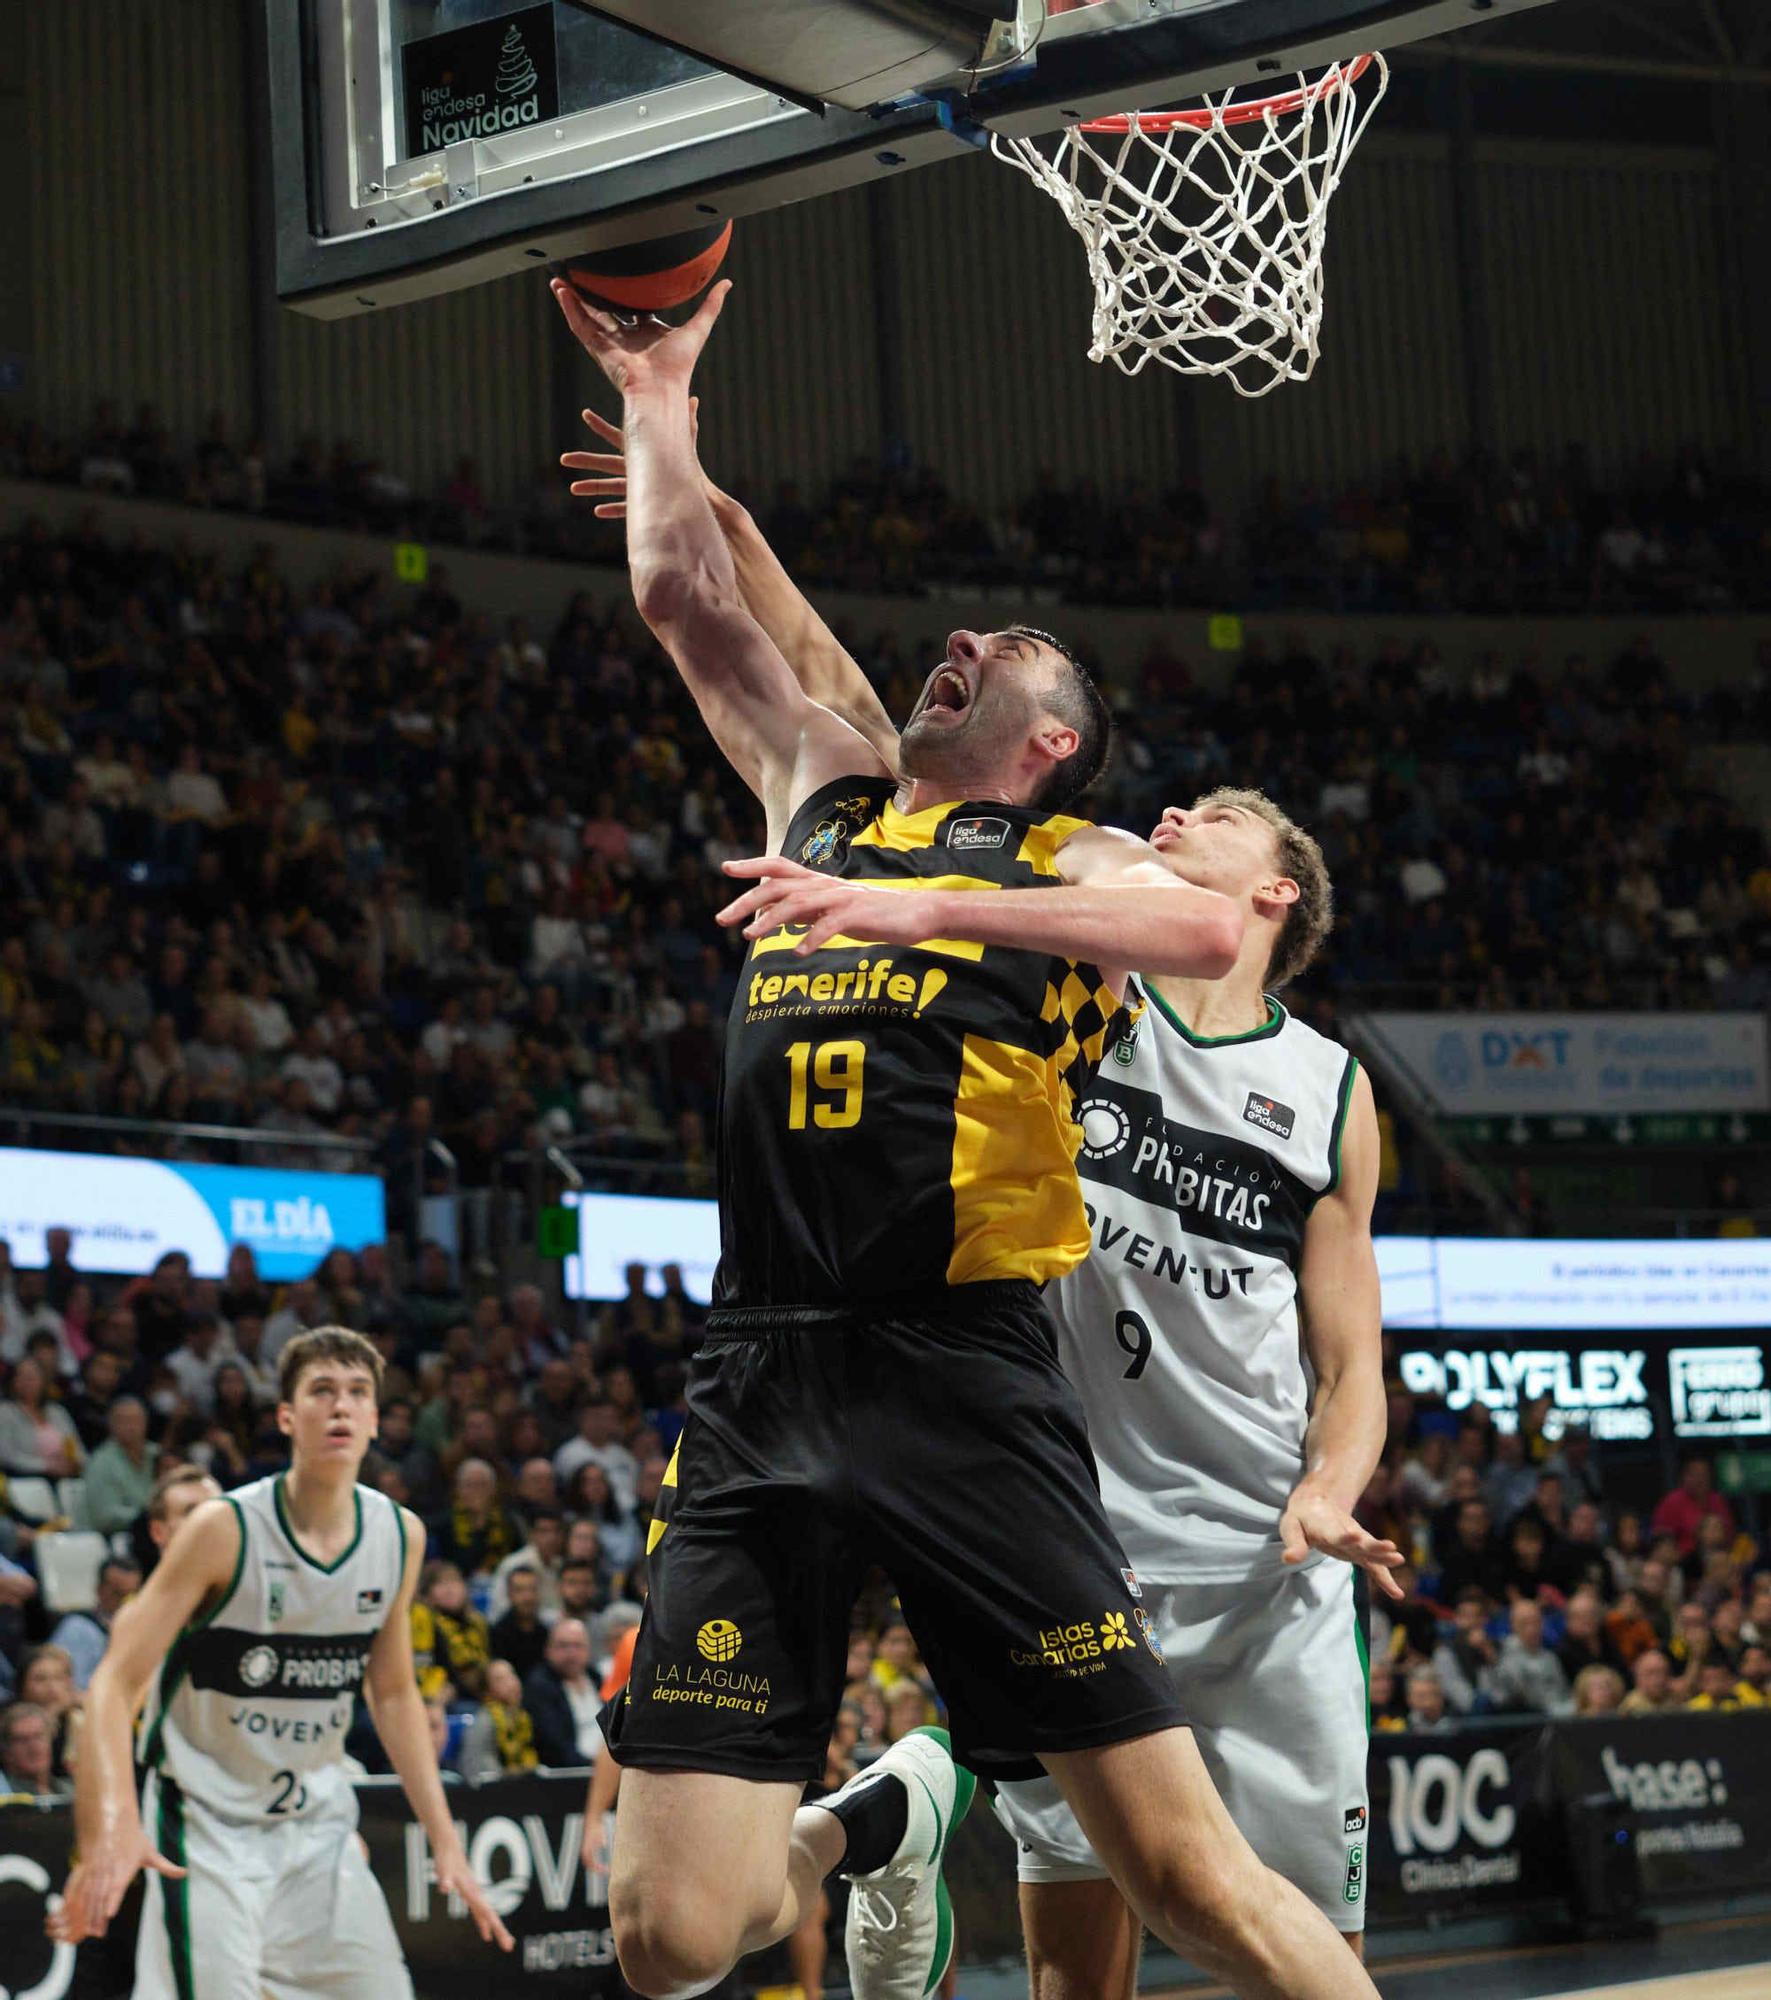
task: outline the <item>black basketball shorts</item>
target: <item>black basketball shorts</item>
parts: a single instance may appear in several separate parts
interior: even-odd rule
[[[1036,1776],[1039,1754],[1105,1745],[1185,1721],[1143,1613],[1137,1582],[1105,1518],[1079,1400],[1057,1365],[1055,1336],[1034,1285],[1013,1281],[972,1284],[893,1301],[877,1310],[743,1309],[716,1312],[689,1374],[688,1410],[629,1685],[604,1712],[605,1735],[620,1764],[800,1782],[819,1774],[841,1695],[851,1608],[868,1567],[885,1568],[949,1713],[956,1756],[981,1776]]]

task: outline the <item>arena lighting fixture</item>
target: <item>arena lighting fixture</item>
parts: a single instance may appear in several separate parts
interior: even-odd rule
[[[612,20],[811,107],[827,104],[860,111],[961,72],[1011,61],[1027,44],[1021,20],[1027,0],[570,0],[570,4]]]

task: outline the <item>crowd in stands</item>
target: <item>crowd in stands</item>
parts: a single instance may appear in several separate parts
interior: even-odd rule
[[[626,606],[575,596],[544,636],[461,605],[441,564],[418,591],[354,574],[295,591],[263,551],[237,570],[190,550],[33,524],[0,539],[0,1099],[7,1108],[256,1129],[252,1152],[203,1136],[104,1137],[39,1121],[8,1136],[299,1167],[352,1165],[327,1142],[349,1141],[387,1175],[393,1229],[416,1241],[421,1194],[445,1184],[447,1143],[477,1258],[494,1248],[498,1206],[539,1146],[570,1141],[615,1183],[706,1193],[720,1038],[742,942],[712,922],[729,891],[717,864],[764,844],[757,807],[715,755],[679,684]],[[1763,831],[1706,782],[1708,749],[1771,735],[1771,682],[1697,700],[1678,691],[1646,645],[1601,662],[1483,654],[1457,664],[1398,638],[1368,658],[1250,640],[1232,684],[1203,686],[1172,650],[1098,663],[1120,719],[1117,762],[1089,806],[1101,818],[1138,828],[1217,783],[1257,781],[1319,834],[1335,879],[1339,922],[1328,956],[1295,1004],[1331,1031],[1343,995],[1430,1005],[1763,1008],[1771,997],[1771,859]],[[942,634],[912,658],[888,635],[850,640],[893,713],[907,714]]]
[[[1480,1404],[1458,1418],[1390,1384],[1391,1443],[1356,1512],[1363,1526],[1394,1539],[1408,1554],[1405,1602],[1373,1608],[1371,1640],[1371,1710],[1375,1730],[1442,1731],[1482,1716],[1575,1716],[1745,1709],[1771,1706],[1771,1549],[1748,1531],[1716,1484],[1710,1460],[1693,1456],[1653,1505],[1620,1505],[1602,1456],[1583,1428],[1556,1429],[1548,1402],[1526,1406],[1512,1430],[1503,1430]]]
[[[817,494],[783,482],[766,498],[733,481],[796,574],[835,589],[902,595],[955,586],[1042,589],[1075,604],[1222,605],[1431,612],[1712,611],[1771,602],[1771,489],[1739,468],[1713,464],[1693,448],[1607,479],[1573,445],[1552,463],[1529,451],[1456,460],[1443,450],[1332,492],[1264,480],[1239,518],[1228,518],[1207,491],[1132,480],[1116,492],[1044,471],[1020,503],[987,514],[927,465],[856,460]],[[56,439],[30,423],[0,428],[0,472],[285,519],[415,535],[571,559],[612,555],[616,532],[563,503],[553,466],[521,506],[494,506],[471,459],[431,493],[348,442],[304,438],[279,459],[260,440],[236,441],[217,415],[195,442],[176,442],[151,404],[128,416],[104,402],[81,439]]]
[[[646,1588],[645,1558],[669,1459],[683,1424],[686,1368],[704,1317],[671,1267],[654,1294],[635,1265],[624,1298],[601,1306],[581,1329],[556,1323],[536,1286],[467,1296],[438,1252],[424,1258],[410,1288],[390,1283],[384,1252],[335,1253],[312,1278],[276,1290],[260,1282],[250,1251],[236,1247],[223,1280],[194,1279],[187,1258],[170,1254],[150,1277],[96,1287],[75,1271],[59,1231],[46,1268],[18,1272],[0,1255],[0,1752],[7,1789],[62,1795],[77,1745],[80,1705],[118,1610],[142,1583],[178,1518],[205,1497],[284,1469],[288,1446],[275,1421],[278,1359],[291,1338],[318,1324],[347,1323],[370,1335],[386,1363],[379,1435],[361,1477],[425,1519],[429,1545],[411,1618],[416,1667],[447,1767],[467,1777],[594,1764],[603,1747],[596,1712],[625,1677]],[[858,1603],[847,1693],[832,1755],[833,1783],[937,1712],[933,1690],[883,1583]],[[106,1547],[90,1605],[55,1608],[59,1566],[40,1561],[63,1530],[100,1535]],[[351,1741],[367,1768],[381,1768],[379,1748],[365,1719]],[[83,1321],[77,1307],[97,1290],[98,1310]]]
[[[276,1362],[287,1341],[316,1324],[342,1322],[368,1333],[387,1364],[379,1435],[362,1476],[428,1522],[428,1553],[411,1619],[417,1670],[447,1766],[469,1777],[594,1763],[602,1750],[597,1708],[624,1678],[646,1589],[645,1554],[684,1413],[686,1366],[704,1315],[668,1266],[655,1293],[641,1266],[581,1330],[556,1323],[537,1287],[463,1292],[439,1255],[426,1255],[410,1288],[392,1282],[383,1252],[334,1253],[313,1277],[276,1290],[259,1281],[250,1251],[235,1249],[223,1280],[200,1280],[173,1254],[150,1277],[97,1287],[74,1268],[61,1241],[42,1270],[0,1269],[0,1750],[7,1788],[59,1795],[77,1750],[81,1700],[117,1612],[199,1499],[282,1469],[288,1447],[275,1422]],[[1510,1431],[1481,1408],[1459,1419],[1391,1379],[1392,1441],[1357,1511],[1363,1525],[1407,1551],[1406,1600],[1372,1611],[1372,1725],[1436,1732],[1485,1715],[1550,1716],[1757,1708],[1771,1701],[1771,1552],[1746,1531],[1699,1458],[1649,1507],[1622,1506],[1601,1453],[1578,1427],[1554,1437],[1548,1404],[1530,1405]],[[844,1699],[827,1775],[833,1784],[939,1710],[939,1699],[883,1577],[873,1577],[857,1609]],[[100,1534],[107,1547],[91,1604],[53,1614],[46,1538],[67,1527]],[[379,1748],[364,1724],[352,1747],[373,1768]],[[84,1322],[74,1313],[83,1292],[99,1301]]]

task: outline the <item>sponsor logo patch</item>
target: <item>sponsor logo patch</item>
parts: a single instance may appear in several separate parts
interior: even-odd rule
[[[1131,1118],[1121,1106],[1107,1098],[1095,1097],[1085,1102],[1081,1108],[1082,1156],[1092,1161],[1108,1159],[1122,1152],[1131,1139]]]
[[[278,1669],[278,1655],[275,1649],[267,1645],[251,1647],[240,1658],[238,1669],[239,1679],[249,1689],[262,1689],[275,1677]]]
[[[1133,1024],[1114,1044],[1112,1052],[1114,1061],[1122,1067],[1130,1067],[1135,1060],[1139,1031],[1138,1024]]]
[[[1165,1664],[1165,1656],[1148,1613],[1141,1606],[1133,1610],[1133,1618],[1140,1631],[1147,1648],[1159,1664]]]
[[[1357,1806],[1345,1810],[1344,1819],[1344,1835],[1364,1834],[1367,1824],[1367,1809],[1363,1806]]]
[[[1292,1136],[1296,1114],[1293,1108],[1259,1092],[1250,1091],[1243,1115],[1245,1120],[1281,1139],[1288,1139]]]
[[[383,1594],[380,1588],[359,1590],[356,1597],[356,1609],[359,1615],[379,1610],[383,1602]]]
[[[716,1618],[704,1623],[696,1633],[696,1648],[704,1658],[714,1662],[728,1662],[736,1658],[742,1648],[742,1632],[731,1620]]]
[[[286,1602],[286,1583],[281,1579],[274,1579],[269,1582],[267,1596],[267,1618],[269,1622],[277,1622],[283,1616]]]
[[[819,866],[833,858],[845,842],[847,830],[840,822],[828,821],[821,823],[802,845],[801,860],[809,866]]]
[[[945,845],[952,851],[998,849],[1005,845],[1011,832],[1010,822],[1004,818],[974,816],[948,821],[945,828]]]
[[[1141,1600],[1143,1593],[1139,1582],[1133,1569],[1129,1567],[1123,1567],[1121,1573],[1129,1593],[1134,1599]]]
[[[1362,1900],[1365,1851],[1363,1843],[1349,1847],[1347,1854],[1346,1871],[1342,1900],[1353,1906]]]
[[[1100,1642],[1103,1653],[1121,1649],[1130,1650],[1134,1643],[1127,1629],[1127,1618],[1124,1612],[1106,1612],[1103,1617]]]

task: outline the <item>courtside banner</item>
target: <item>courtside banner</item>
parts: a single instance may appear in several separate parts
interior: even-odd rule
[[[244,1243],[254,1251],[261,1276],[277,1282],[307,1277],[332,1248],[355,1250],[385,1239],[385,1194],[379,1176],[181,1163],[32,1149],[0,1148],[0,1240],[8,1241],[15,1266],[34,1267],[46,1262],[45,1233],[61,1226],[72,1232],[72,1261],[79,1271],[120,1275],[148,1274],[163,1253],[184,1251],[198,1277],[222,1278],[231,1245]]]
[[[464,1910],[437,1892],[429,1848],[394,1779],[359,1784],[360,1826],[418,1992],[428,2000],[479,2000],[506,1990],[570,1992],[581,2000],[614,2000],[627,1992],[618,1975],[607,1915],[607,1876],[584,1869],[580,1851],[587,1773],[508,1779],[477,1788],[450,1782],[447,1794],[468,1852],[516,1942],[508,1956],[481,1940]],[[65,1805],[0,1805],[0,1992],[23,2000],[130,2000],[132,1956],[120,1934],[73,1951],[51,1945],[43,1930],[49,1900],[66,1881],[73,1835],[71,1810]]]
[[[385,1892],[418,1994],[478,2000],[510,1983],[569,1991],[585,2000],[611,2000],[627,1991],[619,1975],[607,1910],[608,1875],[585,1867],[582,1856],[587,1772],[505,1779],[481,1786],[449,1785],[449,1798],[468,1857],[516,1942],[509,1957],[482,1942],[462,1906],[439,1894],[429,1844],[394,1779],[359,1784],[360,1830],[369,1846],[373,1871]]]
[[[1637,1717],[1605,1717],[1559,1723],[1552,1728],[1551,1777],[1557,1797],[1605,1797],[1633,1836],[1644,1900],[1652,1904],[1689,1896],[1713,1896],[1741,1890],[1771,1890],[1771,1712],[1742,1711]]]
[[[1754,1013],[1382,1013],[1361,1017],[1377,1051],[1405,1071],[1442,1116],[1618,1115],[1762,1112],[1771,1107],[1771,1061],[1768,1057],[1766,1016]]]
[[[1375,1733],[1368,1759],[1369,1847],[1362,1859],[1367,1879],[1367,1922],[1374,1924],[1406,1923],[1432,1917],[1520,1911],[1540,1902],[1559,1903],[1564,1895],[1565,1871],[1551,1835],[1553,1823],[1541,1800],[1545,1750],[1544,1726],[1495,1724],[1430,1735]]]

